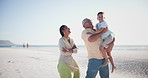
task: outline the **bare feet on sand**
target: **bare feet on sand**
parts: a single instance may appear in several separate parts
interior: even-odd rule
[[[113,73],[116,68],[116,66],[112,66],[112,70],[111,73]]]

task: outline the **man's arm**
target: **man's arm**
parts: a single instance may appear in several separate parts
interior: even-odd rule
[[[88,39],[89,42],[93,42],[97,40],[100,36],[108,30],[108,28],[105,28],[102,32],[94,34],[91,35]]]

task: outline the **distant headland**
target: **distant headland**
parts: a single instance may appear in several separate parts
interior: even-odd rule
[[[16,45],[13,43],[9,40],[0,40],[0,47],[10,47]]]

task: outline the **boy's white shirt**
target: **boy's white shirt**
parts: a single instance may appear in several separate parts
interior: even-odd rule
[[[97,26],[98,31],[99,29],[108,27],[107,23],[104,21],[101,22],[96,24]],[[112,32],[108,29],[105,33],[101,35],[101,38],[104,39],[109,36],[109,35],[113,33],[114,32]]]

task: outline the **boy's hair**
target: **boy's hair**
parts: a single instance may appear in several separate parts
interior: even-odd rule
[[[96,15],[98,16],[100,14],[104,14],[104,12],[100,12]]]

